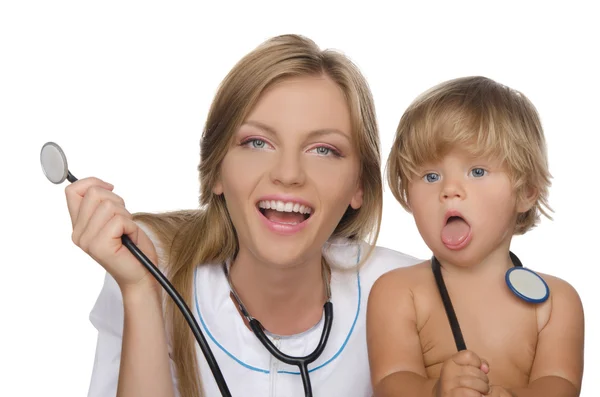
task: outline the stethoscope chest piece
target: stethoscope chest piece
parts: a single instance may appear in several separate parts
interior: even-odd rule
[[[513,252],[509,252],[511,260],[514,266],[507,271],[505,275],[505,280],[508,287],[516,296],[528,303],[543,303],[548,299],[550,292],[548,286],[541,276],[532,270],[525,268],[518,257]]]
[[[514,267],[506,271],[505,280],[508,287],[516,296],[529,303],[543,303],[549,298],[549,288],[543,278],[533,271],[523,267]]]

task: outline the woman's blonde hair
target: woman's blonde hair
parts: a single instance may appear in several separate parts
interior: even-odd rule
[[[394,196],[406,210],[410,211],[408,192],[408,186],[412,178],[416,176],[419,167],[426,163],[439,160],[452,148],[459,147],[476,156],[489,156],[504,161],[519,199],[525,199],[532,191],[537,193],[537,199],[531,209],[519,215],[514,234],[522,234],[534,227],[542,214],[551,219],[547,211],[552,211],[548,204],[548,192],[551,177],[548,167],[546,144],[538,112],[532,103],[522,93],[484,77],[477,76],[454,79],[444,82],[423,93],[410,105],[401,118],[386,166],[388,183]]]
[[[344,237],[355,240],[369,240],[373,247],[379,232],[382,209],[382,183],[379,138],[372,95],[365,79],[354,64],[344,54],[331,50],[322,50],[312,41],[299,35],[282,35],[266,41],[240,60],[223,80],[211,106],[201,139],[199,172],[200,186],[200,206],[198,210],[178,211],[159,214],[141,213],[135,215],[134,219],[148,226],[165,249],[166,272],[171,282],[191,308],[194,268],[199,264],[222,262],[237,255],[238,248],[237,237],[222,195],[213,194],[212,189],[219,176],[220,165],[229,148],[232,137],[255,105],[264,90],[283,79],[304,76],[327,76],[337,84],[345,95],[351,117],[354,144],[360,159],[360,181],[363,192],[363,203],[360,209],[354,210],[349,206],[331,237]],[[197,397],[202,395],[194,340],[186,322],[172,301],[167,298],[166,309],[179,389],[182,397]]]

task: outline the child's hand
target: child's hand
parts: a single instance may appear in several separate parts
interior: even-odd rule
[[[113,186],[96,178],[87,178],[76,181],[65,188],[67,203],[73,226],[72,241],[100,264],[111,274],[122,290],[126,287],[145,284],[146,279],[154,286],[148,272],[121,242],[121,235],[126,234],[155,265],[157,256],[154,246],[150,240],[132,219],[132,215],[126,210],[122,198],[112,192]]]
[[[492,385],[490,391],[486,396],[489,397],[514,397],[514,394],[513,394],[504,388],[500,386]]]
[[[465,350],[457,353],[443,363],[441,370],[440,378],[436,387],[436,397],[481,397],[482,394],[485,395],[490,391],[489,380],[486,374],[489,369],[488,364],[473,352],[468,350]]]

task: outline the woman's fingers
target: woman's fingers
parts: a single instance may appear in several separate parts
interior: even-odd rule
[[[98,202],[89,200],[90,204],[89,209],[94,208],[93,212],[85,224],[84,220],[87,217],[81,217],[79,222],[77,224],[73,234],[73,238],[82,250],[89,253],[89,248],[92,241],[97,238],[97,237],[105,226],[116,216],[121,216],[127,219],[132,219],[132,215],[119,203],[116,203],[111,200],[106,200]],[[84,206],[82,205],[82,211],[84,210]],[[91,206],[95,204],[95,208]]]
[[[82,179],[68,185],[65,189],[65,192],[69,213],[74,226],[77,220],[81,203],[87,192],[91,187],[96,186],[109,191],[113,190],[114,186],[97,178],[91,177]]]

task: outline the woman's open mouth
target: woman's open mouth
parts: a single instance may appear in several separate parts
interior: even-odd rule
[[[271,200],[262,200],[257,203],[257,210],[262,214],[262,218],[270,229],[280,234],[292,234],[302,229],[313,213],[313,208],[305,204],[293,201]]]

